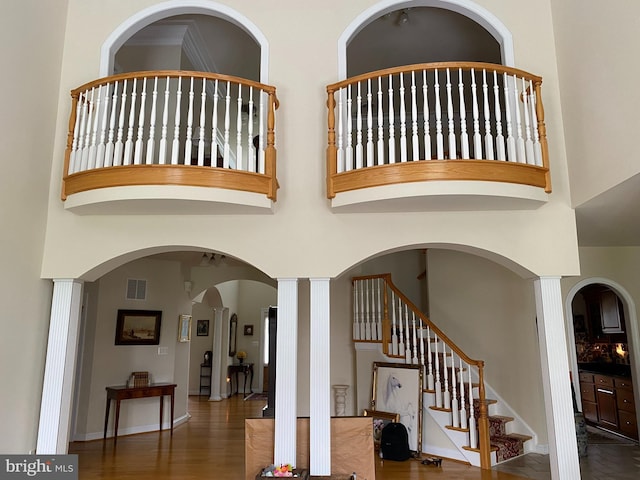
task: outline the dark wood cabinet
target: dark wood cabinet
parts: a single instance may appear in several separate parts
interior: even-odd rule
[[[637,440],[638,436],[634,394],[631,379],[617,377],[589,372],[579,372],[582,411],[585,418],[589,423],[599,426]]]
[[[211,388],[212,366],[210,363],[202,363],[200,366],[200,382],[199,395],[211,395]]]

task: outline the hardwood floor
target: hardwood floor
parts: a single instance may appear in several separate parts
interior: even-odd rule
[[[259,417],[264,405],[261,401],[244,400],[240,394],[220,402],[210,402],[204,397],[189,397],[189,411],[192,416],[188,422],[175,428],[173,436],[167,431],[149,433],[119,437],[115,449],[112,439],[70,443],[69,453],[79,454],[79,476],[80,480],[105,479],[185,480],[209,478],[231,480],[242,480],[244,468],[244,418]],[[452,461],[443,461],[442,467],[426,466],[415,460],[396,462],[376,460],[376,480],[415,480],[432,479],[481,480],[519,480],[525,477],[494,471],[485,471]]]

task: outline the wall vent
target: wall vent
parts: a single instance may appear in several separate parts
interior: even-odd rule
[[[146,300],[146,285],[147,281],[138,279],[127,279],[127,287],[126,298],[132,300]]]

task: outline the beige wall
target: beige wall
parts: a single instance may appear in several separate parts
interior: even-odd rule
[[[273,215],[216,216],[213,222],[202,222],[202,216],[79,216],[65,211],[58,195],[69,108],[61,108],[58,119],[43,275],[92,278],[100,273],[88,271],[106,262],[117,264],[146,254],[151,248],[172,248],[185,245],[219,250],[245,260],[272,277],[335,277],[370,256],[411,246],[447,244],[473,248],[524,267],[523,274],[573,274],[578,268],[574,215],[568,204],[567,176],[550,7],[546,1],[523,15],[521,7],[508,0],[488,0],[480,3],[514,32],[515,65],[545,77],[544,94],[554,189],[549,204],[534,211],[438,212],[390,214],[333,214],[325,195],[325,85],[337,80],[337,39],[357,16],[377,3],[371,0],[343,1],[331,0],[303,8],[294,0],[267,2],[232,0],[225,3],[251,21],[269,42],[269,82],[278,88],[280,103],[277,118],[278,179],[281,187]],[[146,0],[119,1],[72,0],[69,33],[65,47],[64,73],[60,96],[64,106],[68,90],[99,75],[99,56],[104,41],[123,21],[158,2]],[[102,249],[79,249],[81,245],[92,244],[101,240]],[[297,19],[283,27],[283,11]]]
[[[640,126],[637,106],[640,102],[640,92],[637,87],[637,79],[640,74],[640,65],[635,60],[640,54],[640,45],[637,40],[638,20],[640,13],[640,3],[633,0],[620,0],[613,2],[603,2],[592,0],[552,0],[559,73],[562,83],[561,89],[567,152],[569,160],[573,204],[577,206],[640,172],[640,165],[634,157],[636,137],[627,133],[637,131]]]
[[[83,382],[79,386],[81,411],[86,408],[86,415],[79,415],[76,431],[77,438],[88,440],[101,437],[104,425],[105,386],[125,384],[132,371],[149,371],[154,382],[172,382],[177,384],[175,399],[175,418],[178,419],[186,414],[190,343],[177,342],[178,326],[178,315],[191,313],[191,304],[183,287],[183,280],[178,262],[143,259],[125,265],[104,276],[97,282],[99,291],[97,299],[89,298],[89,303],[96,303],[96,317],[87,317],[87,331],[94,331],[94,336],[87,335],[84,344],[83,370],[90,370],[90,374],[82,373]],[[137,346],[114,345],[118,309],[162,310],[160,345]],[[121,434],[139,428],[157,428],[158,416],[158,399],[149,398],[122,403],[120,417],[119,430]],[[129,300],[125,298],[127,278],[147,279],[147,300]],[[167,348],[167,355],[159,355],[159,347]],[[113,424],[112,419],[108,426],[111,431]]]
[[[0,178],[0,224],[4,228],[0,240],[0,262],[2,269],[0,280],[0,303],[2,310],[0,345],[0,378],[3,384],[0,394],[0,423],[3,431],[12,434],[0,436],[0,453],[26,453],[35,449],[48,329],[52,284],[40,278],[53,145],[54,141],[62,50],[68,1],[10,0],[0,2],[0,53],[4,73],[0,78],[0,133],[0,160],[3,172]]]

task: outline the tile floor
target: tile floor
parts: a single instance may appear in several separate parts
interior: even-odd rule
[[[621,441],[617,443],[599,444],[588,444],[587,456],[580,458],[581,480],[636,480],[640,478],[640,446],[636,443]],[[493,469],[503,472],[509,473],[536,480],[551,480],[548,455],[528,454],[505,463]]]

